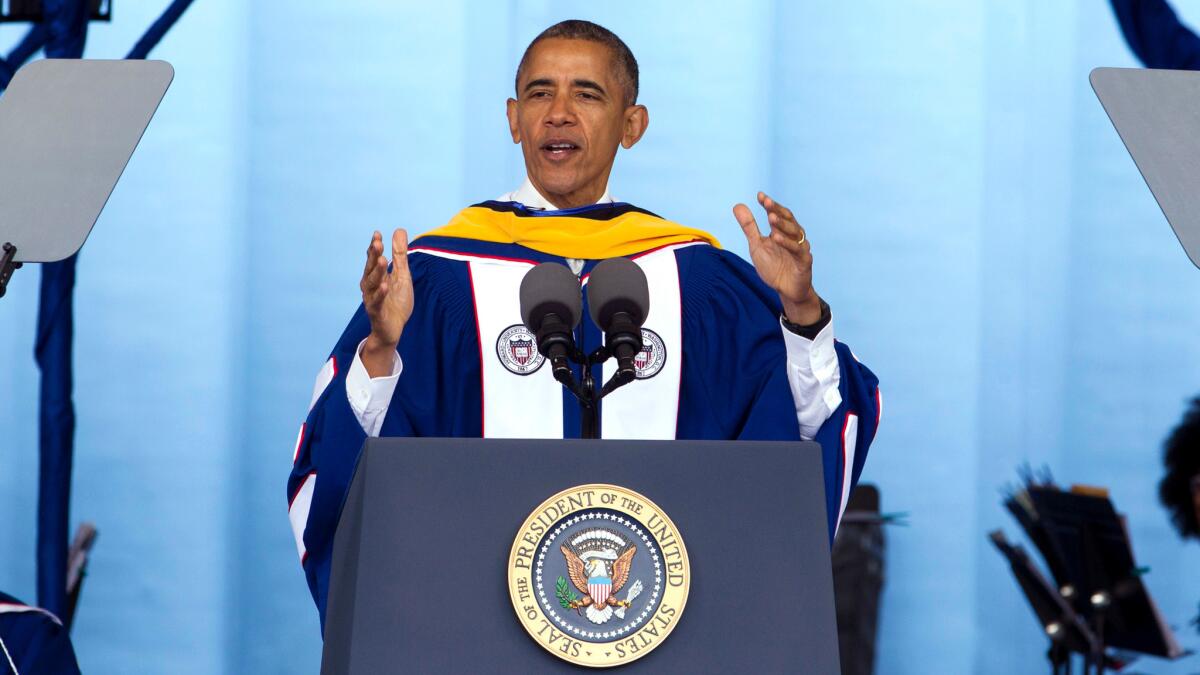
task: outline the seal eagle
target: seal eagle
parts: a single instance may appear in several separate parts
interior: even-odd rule
[[[585,609],[588,619],[597,624],[608,622],[616,608],[619,617],[623,618],[624,608],[629,607],[632,599],[641,588],[637,583],[627,600],[618,600],[615,596],[625,585],[628,580],[633,559],[637,549],[635,545],[627,545],[619,555],[612,549],[586,553],[587,561],[565,544],[560,549],[565,558],[570,580],[583,596],[569,603],[570,609]]]

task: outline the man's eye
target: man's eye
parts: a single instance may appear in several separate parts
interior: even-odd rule
[[[537,91],[530,94],[530,98],[544,98],[549,97],[549,93],[544,91]]]
[[[599,100],[599,97],[592,93],[586,92],[582,92],[578,95],[582,98],[590,100]]]

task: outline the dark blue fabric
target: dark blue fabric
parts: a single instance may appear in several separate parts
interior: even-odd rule
[[[478,437],[482,435],[482,402],[479,341],[475,330],[474,308],[467,264],[424,255],[409,257],[415,295],[414,312],[397,348],[404,362],[404,375],[399,380],[380,434],[385,436]],[[305,423],[304,439],[287,488],[289,504],[310,472],[320,470],[312,502],[306,544],[305,572],[323,622],[334,530],[360,448],[366,437],[347,400],[345,378],[359,343],[370,333],[370,322],[361,304],[331,354],[337,375],[315,403]]]
[[[191,4],[193,0],[173,0],[164,12],[149,28],[127,55],[126,59],[140,60],[147,58],[150,52],[160,41]]]
[[[47,41],[45,45],[46,58],[81,58],[84,50],[89,12],[87,0],[43,0],[43,5],[47,35]]]
[[[38,325],[35,355],[41,374],[39,397],[39,436],[40,458],[38,502],[37,568],[38,604],[61,617],[67,609],[65,581],[66,577],[72,455],[75,419],[72,397],[73,290],[77,257],[73,256],[62,262],[43,264],[39,295]]]
[[[37,555],[38,563],[38,604],[57,615],[64,616],[67,609],[65,582],[66,576],[70,487],[75,416],[71,397],[72,381],[73,294],[77,255],[59,262],[43,264],[39,296],[38,324],[35,356],[41,372],[39,430],[40,458]],[[44,0],[47,36],[45,51],[47,58],[81,58],[86,40],[88,10],[86,0]]]
[[[9,53],[6,58],[0,60],[0,92],[7,87],[15,73],[30,57],[44,46],[48,36],[48,30],[41,24],[34,24],[22,39]]]
[[[787,374],[778,296],[759,279],[753,267],[736,255],[705,245],[677,248],[682,304],[682,364],[677,439],[800,440],[800,432]],[[451,238],[424,237],[413,242],[410,260],[416,304],[397,348],[405,365],[381,428],[381,436],[440,437],[480,437],[483,433],[480,348],[468,262],[420,254],[420,248],[537,262],[566,260],[517,246]],[[286,491],[290,505],[310,473],[318,473],[304,536],[306,556],[302,564],[324,626],[334,531],[365,434],[347,401],[345,377],[360,342],[370,333],[369,321],[361,305],[332,352],[337,374],[316,401],[307,418]],[[878,422],[877,378],[838,343],[842,404],[818,432],[816,440],[822,445],[830,540],[838,520],[845,471],[856,483]],[[843,468],[843,434],[850,416],[859,418],[854,465]],[[579,437],[578,409],[564,389],[564,438]],[[600,345],[600,332],[585,313],[576,337],[586,348]],[[586,261],[585,274],[600,261]],[[730,480],[753,480],[753,476],[739,476]]]
[[[80,672],[68,631],[57,621],[43,612],[31,610],[0,613],[0,637],[21,674],[72,675]],[[24,605],[18,599],[0,592],[0,604],[10,609]],[[0,673],[9,673],[9,666],[7,661],[0,655]]]
[[[489,200],[472,205],[476,207],[483,207],[494,211],[512,213],[520,217],[561,217],[565,216],[601,220],[609,220],[621,215],[633,212],[658,217],[657,214],[625,202],[609,202],[587,205],[565,209],[551,209],[531,208],[522,203],[514,201],[505,201]]]
[[[495,243],[454,237],[422,236],[411,242],[411,249],[418,250],[425,248],[437,251],[455,252],[472,255],[531,262],[535,264],[545,262],[562,262],[564,258],[545,253],[514,244]]]
[[[1112,7],[1128,45],[1140,61],[1149,68],[1188,70],[1200,69],[1200,37],[1181,22],[1169,4],[1164,0],[1111,0]]]
[[[46,26],[42,24],[34,24],[22,39],[10,52],[7,58],[8,63],[15,69],[19,67],[40,50],[44,47],[49,37],[49,32]]]
[[[786,349],[781,336],[781,306],[777,294],[762,282],[753,266],[734,254],[703,245],[679,249],[676,254],[680,269],[684,350],[677,439],[800,440],[800,430],[785,366]],[[879,422],[878,381],[873,373],[859,363],[845,344],[835,343],[841,374],[839,387],[842,403],[819,430],[815,439],[822,447],[830,545],[838,522],[845,469],[851,471],[851,486],[856,485]],[[843,468],[843,432],[849,415],[858,419],[854,464]]]

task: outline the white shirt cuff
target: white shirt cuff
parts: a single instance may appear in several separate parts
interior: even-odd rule
[[[832,320],[811,340],[796,334],[784,327],[781,320],[780,328],[783,334],[787,355],[788,381],[792,391],[802,438],[808,440],[814,438],[819,428],[841,404],[840,386],[840,370],[837,353],[834,347],[834,333]]]
[[[355,355],[346,376],[346,385],[347,395],[351,408],[367,436],[377,436],[390,403],[403,367],[402,360],[398,353],[394,354],[394,359],[391,373],[386,376],[371,378],[362,362],[361,353],[366,340],[364,339],[355,350]]]

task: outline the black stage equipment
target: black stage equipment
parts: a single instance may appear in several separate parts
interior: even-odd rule
[[[0,3],[0,22],[40,22],[44,20],[43,4],[42,0],[8,0]],[[112,21],[112,0],[89,0],[89,21]]]
[[[991,541],[1008,561],[1019,584],[1052,643],[1049,655],[1054,673],[1070,672],[1070,654],[1077,653],[1083,655],[1085,675],[1120,666],[1125,657],[1116,657],[1109,648],[1175,660],[1186,655],[1141,580],[1149,568],[1137,567],[1124,517],[1117,512],[1105,489],[1077,485],[1063,491],[1047,477],[1040,481],[1027,474],[1024,486],[1012,492],[1004,503],[1042,555],[1053,579],[1053,585],[1042,576],[1021,547],[1009,544],[999,530],[989,534]]]

